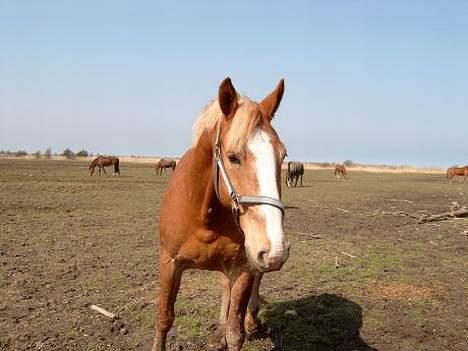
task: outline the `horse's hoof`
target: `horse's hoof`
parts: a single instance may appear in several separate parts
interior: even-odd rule
[[[212,351],[223,351],[227,350],[227,343],[226,338],[224,334],[224,330],[218,325],[214,324],[209,328],[213,333],[208,342],[207,349],[207,350]]]
[[[212,351],[223,351],[227,350],[227,343],[225,337],[223,337],[219,342],[215,343],[208,343],[207,348],[207,350]]]

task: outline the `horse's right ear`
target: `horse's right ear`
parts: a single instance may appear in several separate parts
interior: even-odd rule
[[[220,107],[223,113],[227,117],[231,117],[234,113],[237,108],[237,93],[229,77],[224,79],[219,88],[218,99]]]

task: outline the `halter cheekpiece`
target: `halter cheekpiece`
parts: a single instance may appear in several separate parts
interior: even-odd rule
[[[232,212],[238,224],[239,224],[239,205],[268,205],[280,209],[284,217],[285,209],[284,205],[280,200],[267,196],[246,196],[238,194],[232,183],[224,165],[221,155],[221,142],[220,138],[221,130],[221,121],[218,125],[214,148],[214,175],[213,179],[215,192],[220,201],[219,186],[219,172],[221,174],[232,202]]]

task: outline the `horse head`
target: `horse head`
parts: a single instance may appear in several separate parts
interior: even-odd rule
[[[222,116],[218,122],[218,132],[215,138],[219,144],[219,158],[223,164],[226,172],[237,194],[244,196],[254,200],[246,204],[239,200],[238,217],[239,226],[244,234],[244,244],[247,256],[254,267],[261,271],[279,270],[287,259],[289,254],[289,242],[285,235],[283,225],[283,208],[274,204],[280,203],[281,185],[281,166],[287,151],[271,123],[274,115],[280,104],[284,90],[284,80],[280,81],[276,88],[264,99],[259,103],[238,95],[229,78],[226,78],[219,87],[218,101]],[[220,188],[220,201],[227,206],[232,206],[233,196],[226,185]],[[255,198],[268,200],[255,203]]]

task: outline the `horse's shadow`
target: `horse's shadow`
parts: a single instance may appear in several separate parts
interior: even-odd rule
[[[311,351],[378,351],[368,345],[360,338],[360,329],[362,325],[362,309],[357,303],[336,295],[327,294],[314,295],[295,300],[272,304],[260,315],[264,323],[263,331],[258,334],[259,338],[266,337],[270,338],[274,345],[273,351],[293,351],[298,350]]]

